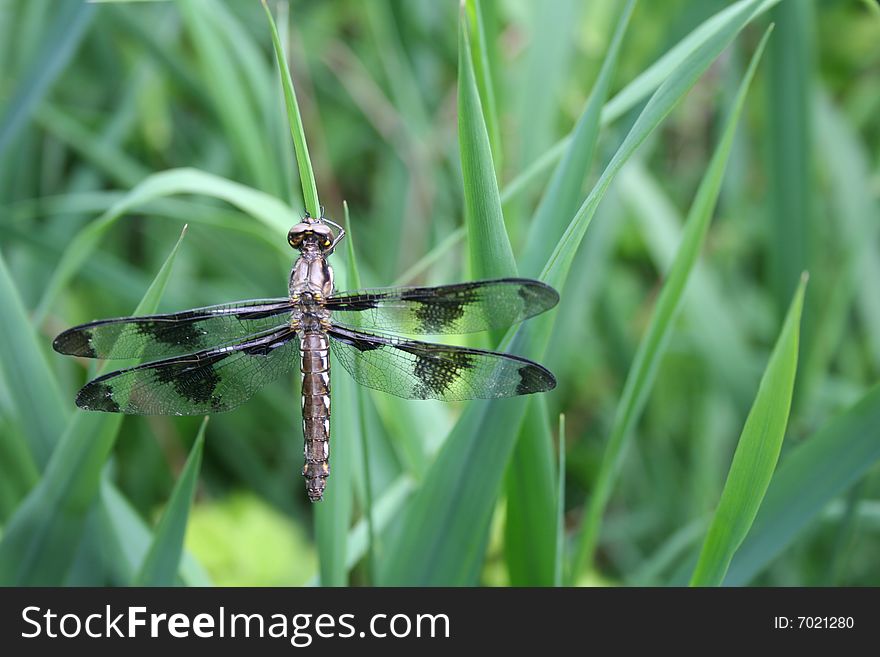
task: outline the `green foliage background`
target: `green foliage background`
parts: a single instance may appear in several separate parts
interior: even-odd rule
[[[666,2],[475,0],[393,0],[268,3],[293,83],[286,108],[267,15],[257,0],[83,3],[78,0],[4,0],[0,10],[0,584],[325,584],[880,585],[880,387],[880,207],[880,11],[875,3],[852,0],[673,0]],[[284,233],[319,198],[330,218],[347,221],[352,239],[333,257],[340,287],[428,284],[515,274],[542,278],[561,290],[559,309],[503,334],[452,339],[459,343],[502,348],[539,360],[556,372],[560,386],[541,398],[458,404],[406,401],[361,389],[338,368],[334,376],[332,471],[325,503],[309,505],[299,476],[302,454],[296,377],[274,384],[236,411],[211,418],[109,417],[75,411],[74,392],[97,368],[50,350],[59,330],[90,319],[283,295],[292,258]]]

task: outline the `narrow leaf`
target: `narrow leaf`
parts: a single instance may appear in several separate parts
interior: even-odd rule
[[[468,230],[471,271],[475,279],[498,278],[516,275],[516,265],[504,221],[490,144],[474,73],[469,41],[466,14],[461,12],[459,30],[458,130],[464,190],[465,219]]]
[[[293,139],[296,157],[306,210],[314,217],[321,217],[321,211],[314,174],[308,150],[302,121],[296,98],[294,86],[275,22],[265,0],[261,0],[271,29],[274,49],[280,72],[281,82],[284,94],[291,134]]]
[[[602,519],[618,471],[631,438],[633,428],[641,413],[651,388],[673,324],[704,241],[721,188],[724,173],[749,85],[770,33],[768,29],[752,57],[750,65],[740,85],[719,143],[698,189],[689,213],[681,243],[660,294],[648,328],[640,343],[626,380],[599,471],[579,537],[571,577],[576,581],[586,565],[591,565]]]
[[[787,454],[773,478],[749,533],[732,559],[723,584],[733,586],[746,585],[792,543],[814,522],[830,502],[856,483],[880,460],[880,384],[872,387],[854,406],[831,420]]]
[[[778,459],[788,419],[797,366],[800,321],[807,278],[804,274],[796,291],[784,324],[761,381],[754,403],[745,423],[720,500],[712,521],[690,584],[694,586],[716,586],[722,583],[733,556],[747,535],[765,495]]]
[[[194,444],[185,465],[173,490],[167,506],[154,534],[153,542],[134,581],[135,586],[172,586],[175,580],[183,552],[183,547],[190,508],[194,498],[202,459],[206,427],[209,417],[205,417],[200,427]]]

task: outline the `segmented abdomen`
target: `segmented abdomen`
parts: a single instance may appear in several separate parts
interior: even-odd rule
[[[328,337],[322,333],[308,333],[303,336],[301,342],[302,408],[305,462],[302,473],[306,480],[306,486],[310,501],[321,501],[329,472],[330,380],[330,367],[328,353]]]

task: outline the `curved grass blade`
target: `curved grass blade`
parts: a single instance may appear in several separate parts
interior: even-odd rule
[[[74,54],[93,17],[95,8],[87,3],[74,0],[63,2],[39,46],[35,48],[36,57],[19,77],[20,84],[4,102],[6,108],[0,121],[0,156],[3,155],[30,115]]]
[[[221,199],[235,206],[264,224],[271,230],[282,236],[297,219],[291,209],[275,198],[250,187],[195,169],[183,168],[165,171],[149,176],[124,196],[121,200],[95,220],[84,227],[69,243],[48,284],[35,313],[35,323],[40,324],[54,301],[75,274],[91,255],[101,239],[123,214],[149,201],[176,194],[199,194]]]
[[[93,413],[78,410],[72,416],[49,459],[41,479],[24,500],[6,526],[0,545],[0,585],[56,585],[62,581],[75,555],[71,547],[79,544],[86,519],[99,487],[102,469],[115,440],[122,421],[122,415]],[[170,275],[174,261],[186,230],[179,239],[133,314],[150,314],[155,312]]]
[[[733,458],[727,480],[690,582],[690,586],[716,586],[722,583],[733,556],[749,532],[774,472],[787,425],[797,367],[800,321],[807,278],[805,273],[795,294],[757,393],[754,404],[747,418]]]
[[[861,479],[880,459],[880,384],[873,386],[854,406],[832,419],[802,443],[788,452],[772,480],[750,531],[731,561],[723,585],[735,586],[746,585],[798,537],[801,532],[820,516],[826,505]]]
[[[321,217],[321,211],[314,174],[308,150],[301,117],[296,98],[295,90],[281,42],[274,20],[265,0],[261,0],[271,29],[273,45],[280,73],[292,138],[294,143],[296,157],[306,210],[314,217]]]
[[[599,130],[599,121],[601,110],[607,99],[623,38],[635,5],[635,0],[629,0],[620,15],[600,71],[584,107],[567,144],[563,158],[555,170],[531,222],[520,264],[525,276],[536,276],[551,253],[554,240],[561,236],[568,222],[578,209],[583,184],[592,163]]]
[[[469,39],[466,13],[460,14],[459,31],[458,104],[458,131],[464,191],[465,219],[468,230],[471,274],[476,279],[502,278],[516,275],[516,265],[504,221],[488,133],[475,77]]]
[[[641,413],[651,388],[673,324],[704,241],[721,188],[724,173],[749,85],[770,33],[768,29],[752,57],[750,65],[740,85],[719,143],[698,189],[689,213],[681,243],[660,294],[648,328],[640,343],[626,380],[585,518],[579,535],[571,573],[572,579],[576,580],[585,567],[591,564],[599,533],[601,522],[617,473],[630,440],[632,429]]]
[[[134,586],[172,586],[174,582],[180,565],[189,513],[194,497],[202,460],[206,427],[209,419],[206,415],[201,425],[194,444],[185,465],[173,490],[167,506],[155,531],[152,543],[134,581]]]
[[[407,585],[462,585],[474,582],[484,555],[474,537],[486,534],[502,481],[524,413],[523,400],[510,399],[470,403],[451,432],[424,477],[422,485],[405,511],[399,532],[391,537],[380,568],[380,583]],[[544,269],[541,279],[562,290],[576,251],[597,208],[615,175],[640,145],[663,120],[701,74],[747,23],[760,0],[738,5],[736,14],[671,75],[652,97],[573,220]],[[549,339],[555,314],[551,311],[509,331],[500,349],[540,361]]]

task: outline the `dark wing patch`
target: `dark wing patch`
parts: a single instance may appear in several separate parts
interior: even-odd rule
[[[286,325],[291,308],[289,298],[254,300],[206,307],[170,314],[100,320],[68,329],[54,339],[53,348],[60,353],[91,358],[165,358],[244,341],[247,337]]]
[[[536,363],[516,356],[480,350],[408,340],[388,335],[370,334],[335,324],[329,331],[331,349],[337,361],[362,385],[405,398],[451,401],[508,397],[552,390],[556,385],[555,378],[547,369]]]
[[[558,293],[551,287],[539,281],[528,279],[510,278],[431,287],[380,288],[336,295],[326,300],[325,304],[343,323],[365,329],[411,334],[460,334],[506,327],[552,308],[559,301]]]
[[[197,415],[231,410],[250,398],[258,389],[275,380],[292,368],[298,353],[298,338],[290,328],[285,328],[233,346],[201,351],[190,355],[153,362],[106,374],[86,384],[79,392],[76,399],[77,406],[86,410],[92,410],[147,415]]]

